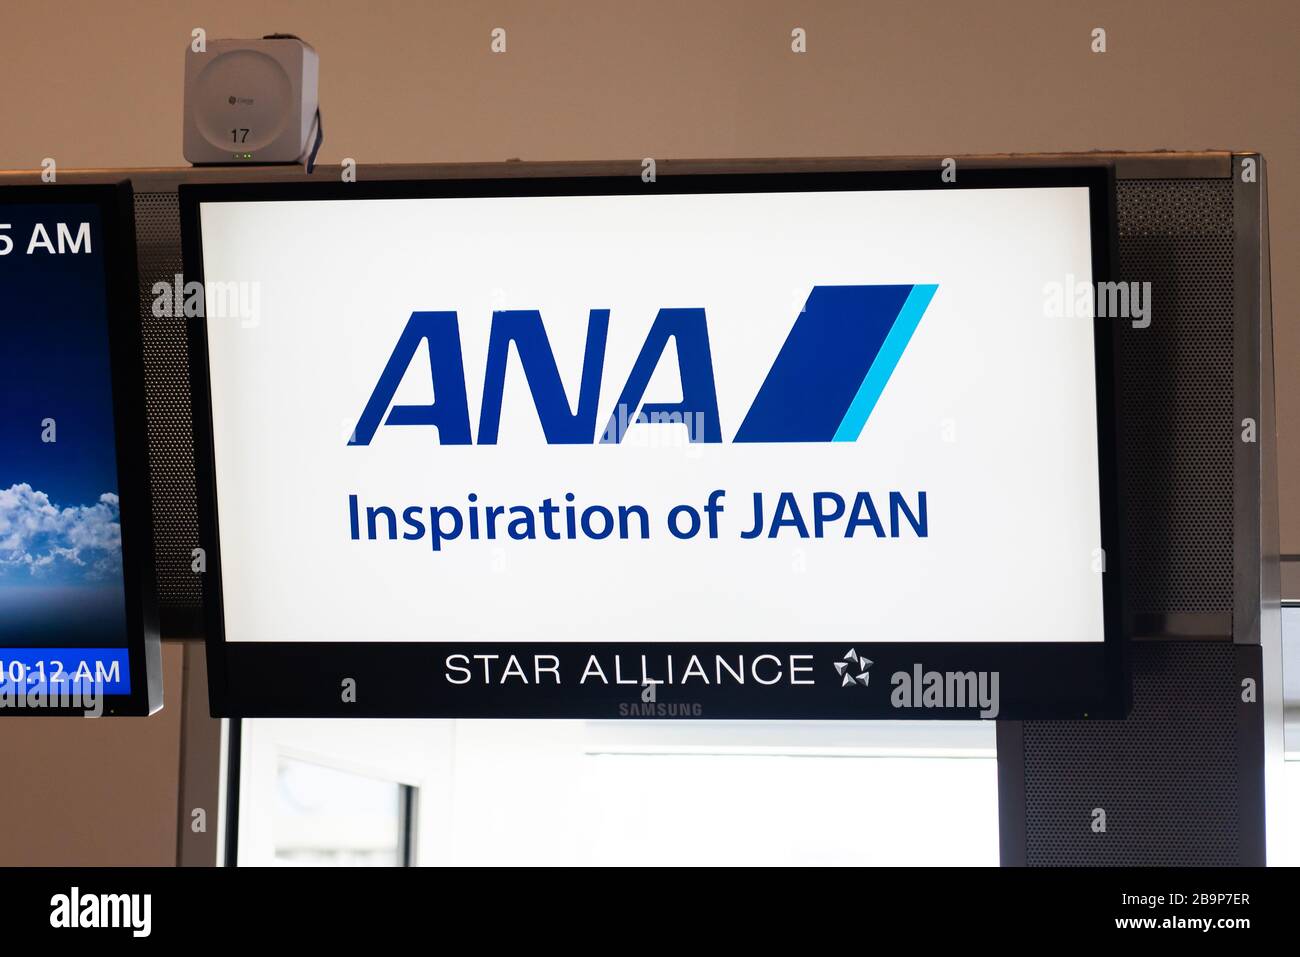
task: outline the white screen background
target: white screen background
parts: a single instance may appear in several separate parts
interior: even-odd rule
[[[226,639],[233,641],[661,641],[1010,642],[1103,640],[1102,585],[1093,563],[1100,544],[1096,404],[1091,320],[1045,315],[1045,284],[1092,281],[1087,192],[1084,188],[205,203],[201,210],[205,281],[256,284],[257,321],[209,318],[208,332]],[[707,312],[724,445],[691,445],[678,425],[635,425],[621,445],[547,446],[516,354],[509,360],[497,446],[441,446],[433,427],[381,427],[368,447],[346,443],[412,311],[455,310],[459,317],[472,431],[476,436],[492,310],[540,309],[571,403],[576,402],[589,310],[611,309],[597,430],[602,430],[659,308],[699,306]],[[857,443],[738,445],[729,444],[813,285],[933,283],[939,287]],[[650,540],[474,541],[351,541],[346,496],[355,492],[363,506],[464,505],[471,490],[486,504],[537,506],[572,491],[579,505],[641,503],[651,515]],[[929,538],[840,537],[739,540],[751,523],[751,493],[762,490],[769,512],[779,491],[871,493],[887,525],[888,491],[928,493]],[[666,533],[663,517],[678,502],[700,507],[714,488],[727,489],[720,537],[679,541]],[[398,405],[432,402],[427,356],[421,348],[394,400]],[[644,397],[648,403],[681,399],[674,352],[670,346]]]

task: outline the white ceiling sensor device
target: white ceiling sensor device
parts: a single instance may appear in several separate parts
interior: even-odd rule
[[[321,138],[318,92],[319,60],[316,50],[299,38],[285,35],[274,35],[259,39],[210,39],[202,53],[187,47],[185,81],[183,153],[187,161],[195,165],[224,165],[294,163],[313,160]]]

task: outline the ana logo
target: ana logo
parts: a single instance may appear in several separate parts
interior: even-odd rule
[[[856,685],[867,687],[869,683],[869,668],[874,664],[871,660],[857,654],[852,647],[841,660],[833,663],[837,673],[841,676],[841,687]]]
[[[734,437],[736,443],[856,441],[938,286],[933,285],[814,286]],[[659,311],[601,434],[599,443],[620,443],[631,423],[677,423],[687,425],[691,442],[719,443],[723,440],[704,308],[664,308]],[[477,438],[479,445],[497,444],[507,361],[513,342],[548,444],[591,444],[597,441],[597,419],[610,309],[590,310],[576,412],[567,395],[538,309],[493,312]],[[443,445],[473,444],[457,313],[453,312],[416,312],[411,315],[359,419],[348,445],[369,445],[379,426],[434,426]],[[427,347],[435,402],[425,405],[393,405],[393,398],[420,346]],[[680,403],[643,402],[645,390],[670,340],[675,342],[682,394]]]

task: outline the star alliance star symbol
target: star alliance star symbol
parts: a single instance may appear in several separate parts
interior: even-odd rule
[[[841,687],[859,683],[864,687],[868,686],[869,676],[868,670],[874,662],[864,656],[859,656],[852,647],[841,660],[833,663],[837,672],[842,678]],[[852,666],[856,666],[856,675],[854,672]]]

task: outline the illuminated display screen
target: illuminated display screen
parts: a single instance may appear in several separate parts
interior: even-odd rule
[[[240,687],[248,667],[298,689],[352,660],[422,676],[376,708],[420,714],[598,714],[639,698],[698,703],[703,714],[924,717],[923,688],[974,671],[983,716],[1056,700],[1066,714],[1107,691],[1109,494],[1108,339],[1078,292],[1101,281],[1108,221],[1104,170],[987,179],[968,189],[857,177],[695,177],[684,183],[376,184],[368,188],[198,188],[184,193],[191,235],[187,263],[205,279],[207,318],[196,330],[207,372],[212,486],[222,591],[219,623],[230,688]]]
[[[138,471],[140,462],[123,463],[120,452],[135,445],[118,430],[117,411],[125,397],[114,393],[114,324],[124,320],[119,288],[134,291],[134,275],[113,275],[135,261],[113,187],[74,188],[75,195],[54,186],[47,191],[0,189],[0,384],[5,398],[0,404],[0,694],[14,708],[56,707],[58,694],[81,692],[103,695],[113,711],[126,713],[148,685],[138,657],[143,627],[141,600],[129,585],[123,536],[124,465]],[[128,425],[139,442],[142,420]]]

